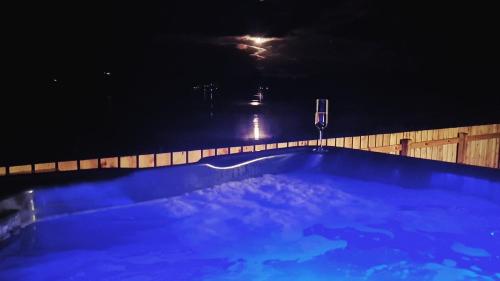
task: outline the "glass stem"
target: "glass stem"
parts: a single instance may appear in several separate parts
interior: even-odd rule
[[[318,148],[322,149],[320,148],[322,148],[322,131],[323,130],[319,129],[319,139]]]

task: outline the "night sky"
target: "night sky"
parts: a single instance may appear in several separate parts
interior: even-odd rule
[[[498,92],[496,55],[499,49],[496,43],[498,19],[492,6],[481,3],[353,0],[345,1],[235,1],[165,1],[154,3],[115,1],[111,4],[76,3],[24,4],[5,9],[8,30],[3,42],[9,46],[9,52],[4,51],[1,115],[5,127],[2,134],[2,152],[8,161],[17,161],[14,151],[27,151],[19,160],[46,148],[56,156],[81,155],[82,151],[92,151],[94,145],[85,145],[81,135],[103,134],[112,127],[116,134],[108,132],[107,139],[132,127],[140,127],[162,109],[157,104],[168,103],[173,110],[185,111],[183,100],[190,99],[193,86],[201,83],[216,82],[225,100],[246,98],[259,85],[270,85],[274,101],[312,100],[321,95],[342,101],[346,108],[378,108],[379,113],[393,107],[404,108],[420,116],[432,111],[448,115],[449,126],[464,124],[468,122],[500,122],[500,100]],[[107,122],[109,116],[128,116],[122,121]],[[38,138],[41,145],[25,140]],[[55,140],[63,135],[67,136],[66,141]],[[429,124],[415,122],[416,127]],[[269,41],[256,42],[255,38]]]

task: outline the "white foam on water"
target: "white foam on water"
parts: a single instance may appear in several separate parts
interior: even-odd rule
[[[455,267],[456,264],[454,262],[450,264],[445,261],[444,260],[443,264],[433,263],[429,263],[425,264],[423,268],[435,272],[435,274],[428,280],[437,281],[443,281],[452,280],[456,281],[461,280],[477,280],[492,281],[494,280],[491,276],[481,275],[473,271],[468,269]]]
[[[491,255],[485,250],[480,248],[470,247],[465,245],[461,243],[454,243],[451,248],[454,251],[458,253],[473,257],[488,257]]]

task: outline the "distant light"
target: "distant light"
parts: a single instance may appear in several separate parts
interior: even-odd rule
[[[111,72],[104,72],[104,75],[109,76],[111,76]]]
[[[58,80],[54,78],[54,79],[51,80],[54,82],[58,82]]]
[[[254,140],[260,140],[260,134],[259,129],[260,128],[256,127],[254,129]]]
[[[260,140],[260,134],[259,117],[256,115],[254,115],[253,122],[253,128],[254,136],[254,140]]]
[[[249,104],[253,106],[257,106],[262,104],[260,102],[256,100],[252,100]]]

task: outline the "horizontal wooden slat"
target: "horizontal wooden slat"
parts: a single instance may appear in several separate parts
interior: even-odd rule
[[[155,162],[154,158],[155,158],[154,154],[145,154],[143,155],[139,155],[138,160],[139,164],[139,168],[151,168],[155,166]]]
[[[351,137],[345,137],[344,142],[344,147],[347,148],[353,148],[353,138]]]
[[[368,147],[371,148],[376,147],[376,135],[369,135],[368,138]]]
[[[377,134],[375,137],[375,147],[379,147],[384,146],[383,141],[383,134]]]
[[[216,149],[203,149],[202,152],[202,157],[209,157],[216,156]]]
[[[188,151],[188,163],[195,163],[199,161],[202,157],[202,151],[200,150],[191,150],[193,151]]]
[[[156,165],[157,167],[170,166],[171,164],[171,153],[158,153],[160,154],[156,154]]]
[[[298,144],[298,146],[308,146],[308,143],[310,143],[306,140],[302,140],[304,141],[299,141]]]
[[[120,168],[137,168],[137,156],[133,155],[135,156],[121,156],[119,159]]]
[[[356,149],[360,149],[361,145],[361,138],[360,136],[357,136],[353,137],[353,148]]]
[[[230,154],[234,154],[241,153],[242,151],[242,147],[238,146],[234,147],[230,147],[230,151],[229,149]]]
[[[331,138],[327,139],[327,146],[334,147],[335,145],[335,138]]]
[[[344,147],[344,143],[345,139],[343,138],[336,138],[335,141],[335,146],[338,147]]]
[[[485,140],[489,139],[500,138],[500,133],[494,133],[490,134],[486,134],[478,135],[467,136],[466,140],[469,141]]]
[[[266,150],[266,146],[263,144],[257,144],[259,145],[255,145],[255,151],[262,151]]]
[[[247,146],[243,146],[243,152],[252,152],[254,151],[254,147],[253,145],[249,145]]]
[[[99,159],[100,163],[100,167],[103,168],[116,168],[120,167],[118,165],[118,157],[106,157],[108,158],[103,158]]]
[[[368,151],[386,153],[394,152],[398,152],[400,151],[402,147],[400,144],[395,144],[397,145],[393,145],[378,147],[372,147],[367,149]]]
[[[78,162],[75,160],[71,161],[62,161],[58,162],[58,170],[61,171],[73,171],[78,170]]]
[[[269,143],[271,144],[266,144],[266,149],[269,150],[275,149],[277,148],[277,144],[275,143]]]
[[[85,160],[80,160],[80,169],[83,170],[94,169],[98,169],[99,165],[98,164],[98,159],[83,159]]]
[[[16,174],[30,174],[32,171],[32,166],[30,165],[17,165],[13,166],[9,166],[8,169],[8,173],[13,175]]]
[[[54,162],[50,162],[48,163],[38,163],[34,165],[35,174],[36,173],[41,173],[54,172],[57,170],[56,167],[56,163]]]
[[[187,160],[186,154],[187,155],[185,151],[179,151],[177,152],[173,152],[172,155],[172,161],[173,165],[175,165],[186,164]]]
[[[365,150],[368,148],[368,136],[360,136],[360,149]]]
[[[420,142],[410,143],[410,149],[422,148],[434,146],[440,146],[449,144],[453,144],[458,143],[458,136],[457,138],[453,138],[438,140],[426,141]]]
[[[225,155],[229,154],[229,148],[217,148],[216,153],[218,155]]]

